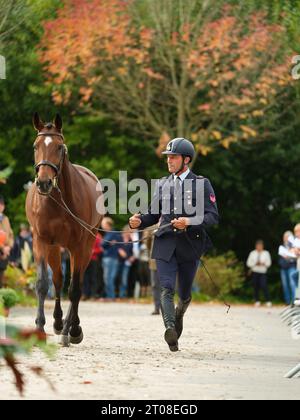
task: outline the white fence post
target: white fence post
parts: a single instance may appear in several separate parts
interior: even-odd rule
[[[0,339],[5,339],[6,337],[6,321],[5,317],[1,316],[0,317]]]
[[[0,79],[6,79],[6,61],[5,57],[0,55]]]

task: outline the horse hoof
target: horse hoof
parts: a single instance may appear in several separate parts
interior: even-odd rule
[[[63,331],[63,320],[62,322],[60,330],[59,328],[55,328],[55,321],[53,325],[53,330],[55,335],[61,335],[61,334]]]
[[[70,345],[70,340],[68,335],[66,336],[67,335],[63,335],[61,336],[61,340],[60,342],[63,347],[69,347]]]
[[[81,332],[79,336],[75,337],[74,337],[69,334],[69,339],[71,344],[80,344],[83,340],[84,336],[82,330],[81,331]]]
[[[54,334],[60,336],[58,335],[62,335],[61,334],[63,330],[64,329],[58,330],[57,330],[54,326],[53,328]]]

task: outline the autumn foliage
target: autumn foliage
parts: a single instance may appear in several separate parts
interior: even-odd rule
[[[25,354],[29,354],[35,347],[39,347],[43,351],[48,354],[53,353],[53,347],[47,346],[46,341],[46,335],[43,333],[36,330],[21,330],[15,327],[7,326],[7,338],[0,338],[0,361],[2,358],[14,375],[16,388],[22,396],[25,388],[25,379],[23,374],[20,370],[19,365],[16,359],[16,355]],[[44,378],[53,390],[53,386],[45,376],[43,371],[39,366],[30,367],[30,370],[40,377]]]
[[[143,19],[135,1],[111,0],[66,0],[64,6],[58,12],[56,19],[46,23],[40,58],[44,66],[48,81],[53,87],[53,99],[56,104],[71,104],[74,110],[80,108],[87,111],[106,110],[117,123],[134,131],[144,138],[159,140],[158,153],[171,137],[184,135],[192,139],[201,154],[207,154],[215,144],[220,144],[227,148],[233,143],[243,140],[263,139],[267,137],[270,126],[269,114],[276,119],[282,111],[277,105],[287,94],[287,87],[292,83],[289,66],[290,59],[281,52],[285,33],[283,27],[268,22],[264,14],[258,12],[245,18],[236,15],[233,8],[225,4],[221,11],[208,14],[197,8],[197,1],[181,2],[146,1],[148,19]]]

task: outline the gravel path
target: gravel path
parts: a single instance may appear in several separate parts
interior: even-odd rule
[[[121,303],[98,303],[83,302],[80,307],[81,324],[85,335],[83,343],[78,346],[73,345],[69,348],[59,348],[55,360],[49,360],[36,349],[30,358],[21,358],[26,364],[21,368],[27,375],[26,399],[198,399],[235,399],[300,399],[299,378],[291,380],[283,379],[284,374],[300,361],[300,342],[293,341],[288,330],[281,322],[279,315],[281,309],[256,309],[245,306],[232,307],[230,314],[226,316],[226,308],[218,305],[192,305],[185,318],[185,331],[180,343],[181,351],[175,354],[170,353],[163,339],[163,329],[161,317],[150,317],[152,306],[148,305]],[[0,362],[0,399],[15,399],[19,397],[12,383],[12,375]],[[32,328],[35,316],[35,309],[16,308],[12,313],[11,320],[14,324]],[[26,365],[43,367],[48,377],[56,387],[56,392],[52,391],[44,381],[27,372]],[[52,303],[47,303],[47,332],[52,335]],[[57,337],[51,335],[49,340],[57,343]]]

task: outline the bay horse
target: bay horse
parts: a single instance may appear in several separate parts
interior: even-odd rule
[[[58,113],[52,123],[44,123],[36,112],[33,117],[33,125],[37,132],[34,148],[36,179],[28,192],[26,200],[26,213],[33,230],[33,249],[34,257],[37,267],[37,276],[36,291],[38,299],[38,308],[36,322],[37,329],[43,332],[46,321],[44,310],[44,303],[47,296],[49,286],[48,279],[48,263],[53,271],[53,281],[55,289],[54,330],[55,334],[61,335],[61,345],[68,347],[69,343],[78,344],[83,341],[83,334],[78,313],[84,273],[89,263],[92,251],[92,247],[95,239],[93,235],[100,226],[104,214],[98,212],[96,207],[103,198],[103,193],[97,177],[89,170],[81,166],[72,164],[69,160],[68,151],[62,131],[62,120]],[[71,260],[71,278],[69,290],[70,307],[64,321],[61,305],[61,292],[63,284],[63,277],[61,263],[61,246],[69,251]],[[62,206],[63,201],[73,214],[91,226],[91,230],[86,230],[83,225],[78,223]]]

